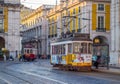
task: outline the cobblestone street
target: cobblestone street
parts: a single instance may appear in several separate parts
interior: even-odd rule
[[[45,59],[43,60],[39,60],[32,62],[20,62],[16,61],[16,62],[11,61],[4,63],[5,62],[0,62],[0,63],[2,66],[0,68],[0,84],[118,84],[120,83],[120,79],[119,75],[107,73],[95,72],[82,72],[66,71],[62,71],[58,69],[54,69],[50,64],[50,61]]]

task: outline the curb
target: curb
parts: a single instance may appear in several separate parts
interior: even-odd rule
[[[92,69],[92,71],[97,72],[106,73],[111,74],[120,75],[120,72],[111,71],[107,70],[102,70],[96,69]]]

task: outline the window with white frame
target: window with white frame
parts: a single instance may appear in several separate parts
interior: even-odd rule
[[[79,7],[79,14],[81,11],[81,7]]]
[[[73,30],[75,30],[75,27],[76,23],[75,25],[76,22],[74,18],[73,20]]]
[[[68,24],[67,22],[68,26],[69,31],[70,29],[70,19],[68,19]]]
[[[75,14],[76,10],[74,8],[73,10],[73,14]]]
[[[79,17],[78,19],[78,28],[79,30],[81,25],[80,22],[81,24],[81,19]]]
[[[0,19],[0,30],[4,29],[3,28],[3,19]]]
[[[54,33],[54,24],[52,24],[52,36]]]
[[[70,16],[70,11],[68,11],[68,16]]]
[[[3,14],[3,8],[0,8],[0,14]]]
[[[98,28],[104,28],[104,16],[98,16]]]
[[[104,4],[98,4],[98,11],[104,11]]]
[[[39,31],[41,37],[42,33],[42,25],[40,25],[40,33]]]
[[[57,23],[55,23],[55,34],[57,34]]]

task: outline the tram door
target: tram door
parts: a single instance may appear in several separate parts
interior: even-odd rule
[[[100,65],[103,66],[107,66],[107,64],[109,61],[109,46],[107,45],[94,45],[93,48],[93,56],[97,56],[99,54],[101,57]]]

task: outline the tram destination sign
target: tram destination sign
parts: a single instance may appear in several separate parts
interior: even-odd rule
[[[77,33],[73,35],[75,38],[84,39],[90,39],[90,35],[88,34],[79,34]]]

